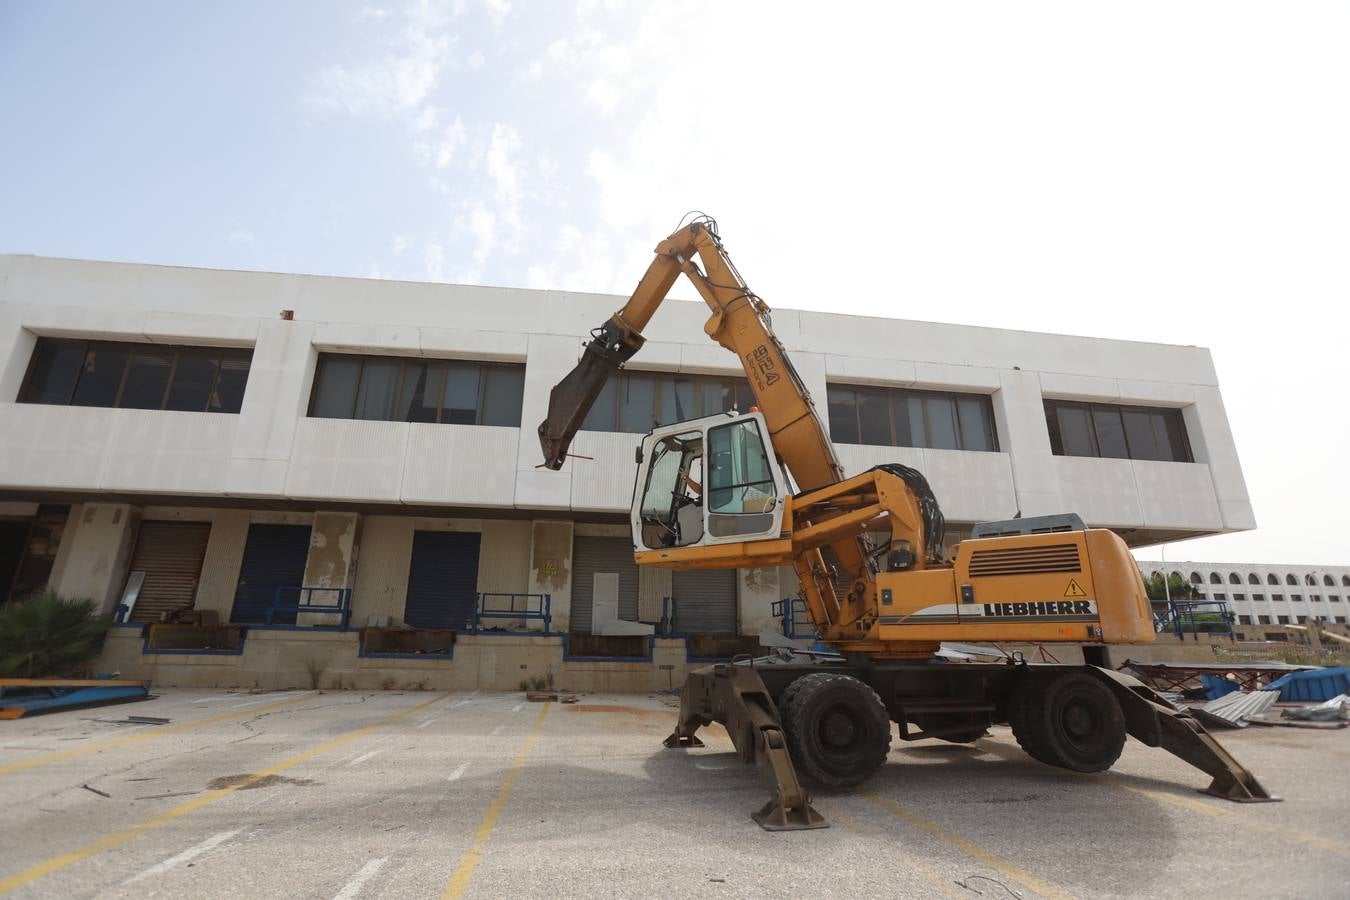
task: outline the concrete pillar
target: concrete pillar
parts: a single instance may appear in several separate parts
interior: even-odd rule
[[[360,514],[341,512],[315,512],[303,583],[306,588],[353,588],[355,579],[361,518]],[[296,618],[299,625],[333,625],[341,623],[337,614],[302,614]],[[324,605],[336,604],[338,597],[335,592],[312,591],[302,602]]]
[[[573,522],[536,520],[532,525],[528,591],[532,593],[546,593],[552,596],[552,619],[551,626],[554,631],[566,631],[570,623],[570,607],[572,583],[571,575]]]
[[[218,612],[220,622],[228,622],[231,615],[250,524],[250,512],[246,510],[221,509],[213,512],[211,528],[193,607],[198,610]]]
[[[785,592],[781,583],[778,567],[738,569],[738,624],[740,635],[758,635],[763,625],[769,625],[772,630],[778,631],[780,624],[772,615],[772,604],[786,596],[796,595],[797,585],[795,579]]]
[[[1018,507],[1024,517],[1064,512],[1059,480],[1049,441],[1040,382],[1036,374],[1018,371],[1000,373],[1000,388],[994,397],[994,413],[1001,447],[1010,457]]]
[[[140,509],[126,504],[86,503],[78,507],[78,526],[73,530],[68,526],[62,541],[70,544],[57,573],[55,565],[51,588],[66,598],[88,598],[95,601],[101,613],[111,614],[123,590],[139,522]]]

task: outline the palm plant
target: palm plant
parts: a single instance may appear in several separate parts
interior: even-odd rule
[[[43,590],[23,600],[0,607],[0,676],[31,677],[68,674],[96,656],[111,622],[110,617],[96,617],[97,607],[92,599],[66,599],[51,590]]]

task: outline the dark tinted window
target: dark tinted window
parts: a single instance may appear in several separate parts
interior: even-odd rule
[[[311,398],[311,417],[452,424],[519,426],[523,399],[524,367],[517,365],[329,354],[321,354]]]
[[[583,421],[581,430],[645,434],[655,426],[675,423],[731,410],[748,411],[755,403],[747,382],[740,379],[655,373],[621,372],[609,379]]]
[[[857,443],[882,446],[900,446],[993,451],[998,450],[990,398],[982,395],[932,392],[842,385],[831,385],[826,389],[831,437],[836,443]]]
[[[49,404],[186,411],[239,412],[251,362],[252,350],[224,349],[40,338],[18,401]]]
[[[1193,461],[1180,410],[1045,400],[1045,409],[1052,450],[1055,455],[1189,462]]]

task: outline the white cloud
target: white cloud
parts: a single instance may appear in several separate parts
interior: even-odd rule
[[[486,60],[484,55],[481,51],[475,50],[465,59],[465,66],[471,70],[478,70],[484,67]]]
[[[437,147],[435,165],[437,169],[444,169],[452,163],[457,153],[464,145],[467,139],[467,132],[461,119],[457,116],[453,122],[444,130]]]
[[[361,11],[358,17],[359,21],[381,23],[391,15],[391,11],[387,8],[379,7],[366,6]]]
[[[398,235],[392,240],[391,249],[394,255],[401,255],[405,252],[409,245],[409,238],[405,235]]]

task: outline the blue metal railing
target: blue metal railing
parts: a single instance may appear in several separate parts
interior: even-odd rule
[[[351,588],[300,586],[276,586],[273,601],[266,611],[266,624],[271,627],[275,615],[280,612],[331,614],[340,616],[339,630],[348,631],[351,613]],[[287,602],[285,598],[294,597],[294,602]]]
[[[510,593],[488,592],[478,594],[469,626],[469,633],[478,634],[481,628],[480,622],[484,619],[498,619],[516,621],[542,621],[544,625],[544,633],[551,633],[551,593]],[[505,609],[499,604],[489,606],[490,598],[508,598]]]
[[[785,636],[794,639],[805,639],[814,640],[816,636],[816,631],[809,618],[805,600],[798,598],[785,598],[772,604],[771,611],[772,615],[780,619],[782,623],[782,631]]]
[[[1235,639],[1232,625],[1234,618],[1226,601],[1173,600],[1167,607],[1159,624],[1159,631],[1172,631],[1181,640],[1188,632],[1196,641],[1200,633],[1215,634]]]

